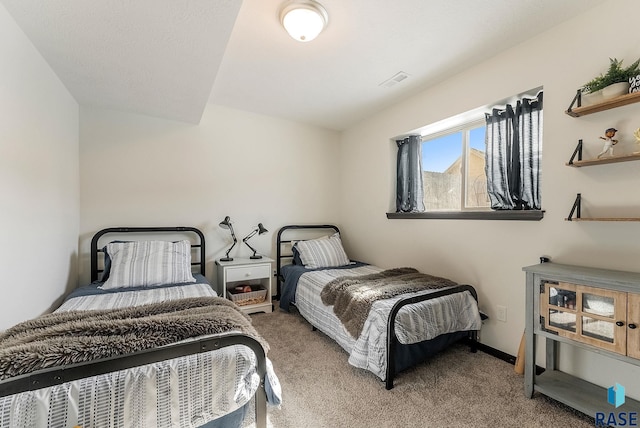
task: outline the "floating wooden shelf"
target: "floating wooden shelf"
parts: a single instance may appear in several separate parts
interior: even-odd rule
[[[565,163],[567,166],[578,167],[597,165],[603,164],[616,163],[630,161],[640,160],[640,152],[627,155],[617,156],[597,159],[579,160],[574,161]]]
[[[640,222],[640,217],[581,217],[581,195],[579,192],[576,197],[575,201],[569,214],[567,218],[564,219],[567,221],[605,221],[612,222],[610,221],[623,222]]]
[[[573,117],[578,117],[611,109],[638,102],[640,102],[640,92],[634,92],[634,93],[622,95],[617,97],[611,98],[596,104],[572,108],[573,102],[565,113]]]
[[[607,217],[603,217],[583,218],[585,217],[575,218],[575,217],[571,219],[565,219],[568,221],[594,221],[609,222],[613,221],[618,222],[639,222],[640,218],[635,217],[633,218],[623,218]]]

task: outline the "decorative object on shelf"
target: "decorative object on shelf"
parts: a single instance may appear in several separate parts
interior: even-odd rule
[[[261,259],[262,257],[263,256],[257,254],[257,252],[248,242],[249,239],[253,237],[256,233],[260,235],[261,235],[269,231],[261,224],[263,223],[259,223],[257,227],[249,234],[244,238],[243,238],[242,242],[246,244],[253,252],[253,255],[249,257],[251,258],[249,259]]]
[[[581,95],[581,106],[588,106],[600,103],[604,100],[603,93],[603,89],[593,92],[583,92]]]
[[[608,128],[605,132],[605,136],[598,137],[605,141],[602,151],[597,155],[597,158],[601,158],[604,154],[608,153],[609,156],[613,156],[614,152],[614,145],[618,144],[618,139],[613,139],[618,129],[612,128]]]
[[[230,231],[233,242],[231,246],[227,251],[225,257],[220,259],[220,261],[233,261],[233,258],[229,256],[230,250],[234,247],[237,242],[237,241],[233,228],[231,221],[229,216],[226,216],[223,221],[219,223],[219,226],[223,228],[227,229]]]
[[[628,67],[624,68],[622,67],[623,60],[618,60],[615,58],[610,58],[610,64],[606,74],[601,74],[583,85],[582,92],[586,94],[596,93],[602,89],[602,98],[606,99],[629,93],[629,80],[634,77],[640,74],[640,58]]]
[[[583,160],[583,140],[580,139],[570,159],[566,164],[567,166],[578,167],[598,165],[640,160],[640,151],[629,154],[610,157]],[[640,138],[640,137],[640,135],[636,138]],[[640,128],[638,131],[640,133]],[[638,142],[640,145],[640,140]]]
[[[281,23],[292,38],[301,42],[308,42],[314,39],[326,28],[328,21],[328,14],[325,8],[319,3],[314,0],[289,0],[281,6],[279,15]]]
[[[633,134],[636,140],[636,143],[640,149],[640,128],[639,128],[635,130]],[[640,151],[638,151],[636,152],[633,153],[636,154],[640,153]]]
[[[631,93],[640,92],[640,74],[637,75],[632,77],[629,77],[629,85],[630,83],[629,93]]]

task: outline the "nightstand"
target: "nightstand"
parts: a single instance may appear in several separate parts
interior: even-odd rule
[[[272,259],[263,256],[261,259],[235,258],[231,261],[224,261],[216,260],[217,276],[217,287],[221,296],[233,301],[240,306],[243,311],[248,314],[259,312],[269,313],[273,311],[272,300]],[[235,293],[235,288],[249,285],[253,291],[245,293]]]

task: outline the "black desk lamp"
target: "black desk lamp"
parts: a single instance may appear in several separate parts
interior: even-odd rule
[[[242,240],[253,252],[253,255],[249,257],[251,258],[249,259],[261,259],[262,257],[261,255],[257,255],[257,252],[247,241],[256,234],[256,233],[260,235],[265,233],[269,231],[261,224],[263,223],[259,223],[256,229],[255,229]]]
[[[231,261],[234,259],[228,256],[231,250],[235,245],[237,241],[229,216],[226,216],[224,220],[223,221],[219,223],[219,226],[226,229],[229,229],[233,240],[233,244],[231,246],[227,251],[225,257],[220,259],[220,261]]]

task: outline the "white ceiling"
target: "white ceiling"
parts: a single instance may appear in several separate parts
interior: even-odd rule
[[[338,130],[344,129],[377,111],[550,28],[605,1],[598,0],[319,0],[329,13],[329,27],[312,42],[300,43],[290,38],[279,23],[278,12],[282,0],[0,0],[80,104],[121,110],[194,123],[199,122],[207,102]],[[379,86],[400,71],[409,74],[409,78],[391,87]]]

